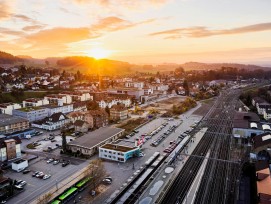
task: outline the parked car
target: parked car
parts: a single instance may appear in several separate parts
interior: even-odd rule
[[[25,169],[23,172],[23,174],[27,174],[31,171],[29,169]]]
[[[54,160],[53,163],[53,165],[57,165],[60,161],[58,160]]]
[[[64,167],[70,164],[70,161],[65,161],[62,163],[62,167]]]
[[[144,157],[146,155],[143,153],[139,153],[139,157]]]
[[[41,172],[37,171],[33,173],[32,176],[33,177],[37,177],[35,176]]]
[[[103,183],[108,184],[112,184],[112,180],[108,179],[104,178],[106,179],[103,179]]]
[[[134,133],[139,133],[139,131],[137,130],[133,130]]]
[[[43,176],[43,180],[49,179],[51,176],[50,174],[47,174]]]
[[[54,161],[55,160],[51,158],[47,160],[47,164],[48,164]]]
[[[52,139],[51,142],[56,142],[58,140]]]
[[[15,185],[19,185],[22,181],[23,183],[23,180],[19,180],[15,182]]]
[[[37,173],[35,177],[38,178],[40,178],[42,176],[43,178],[44,174],[43,172],[39,172],[38,175]]]
[[[23,187],[22,187],[18,185],[14,185],[14,187],[18,190],[23,190]]]
[[[27,181],[22,181],[18,186],[24,187],[27,183],[25,182]]]

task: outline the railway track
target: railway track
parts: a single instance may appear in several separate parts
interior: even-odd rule
[[[238,169],[238,164],[232,164],[229,162],[223,162],[223,160],[230,160],[230,150],[232,121],[237,101],[238,92],[234,91],[227,93],[221,94],[211,109],[205,117],[202,125],[208,127],[208,130],[192,153],[195,157],[190,157],[171,185],[169,189],[157,203],[180,203],[184,202],[186,195],[190,188],[197,174],[208,151],[210,151],[210,157],[215,159],[209,159],[194,203],[229,203],[231,192],[234,193],[234,190],[236,177],[232,176],[231,174],[236,175],[236,169]]]

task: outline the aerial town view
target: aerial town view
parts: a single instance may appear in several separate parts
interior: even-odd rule
[[[0,204],[210,204],[271,204],[271,0],[265,0],[0,0]]]

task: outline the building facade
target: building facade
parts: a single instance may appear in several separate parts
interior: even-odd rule
[[[42,107],[24,107],[26,108],[16,109],[18,110],[13,110],[13,116],[16,116],[24,118],[28,120],[31,122],[44,119],[45,118],[48,116],[48,110],[46,108]]]
[[[4,104],[0,104],[0,114],[5,114],[12,115],[13,111],[14,110],[22,108],[22,107],[20,104],[16,103],[2,103]]]
[[[9,115],[5,114],[0,114],[0,134],[12,133],[17,131],[21,131],[29,128],[29,121],[26,119],[19,117]]]
[[[3,163],[3,161],[8,161],[16,159],[21,157],[21,146],[20,148],[21,140],[17,137],[13,137],[13,139],[3,139],[5,138],[0,139],[0,159]]]

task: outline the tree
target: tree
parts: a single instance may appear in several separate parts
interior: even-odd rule
[[[188,97],[190,92],[189,91],[189,86],[187,80],[184,80],[183,85],[184,90],[185,88],[185,93]]]
[[[183,77],[185,72],[183,67],[180,67],[176,68],[174,72],[175,76],[179,78]]]
[[[67,151],[67,143],[66,136],[67,128],[65,125],[61,130],[62,143],[62,147],[63,153],[66,153]]]
[[[52,198],[52,196],[53,194],[49,192],[50,193],[47,193],[43,195],[38,198],[38,203],[41,204],[45,204],[49,203]]]
[[[100,109],[99,104],[95,101],[89,101],[87,104],[87,109],[90,110],[96,110]]]
[[[92,177],[92,184],[94,184],[90,187],[94,190],[103,179],[105,177],[106,173],[103,163],[101,159],[94,159],[96,160],[92,160],[86,168],[85,173],[84,171],[84,176],[87,177]]]
[[[48,60],[45,60],[45,63],[48,67],[49,65],[50,64]]]
[[[110,117],[110,110],[108,106],[107,107],[106,105],[105,110],[108,114]]]

